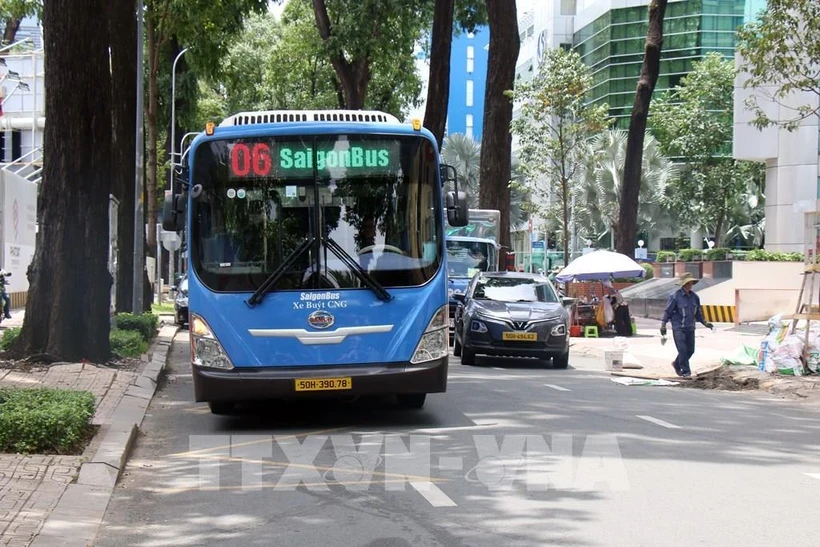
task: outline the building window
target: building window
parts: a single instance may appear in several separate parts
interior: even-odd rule
[[[470,107],[474,106],[474,80],[466,80],[466,107]]]
[[[559,47],[565,51],[570,51],[572,48],[572,44],[568,43],[561,43]]]
[[[473,138],[473,115],[471,114],[467,114],[466,117],[466,122],[465,133],[468,138]]]
[[[22,132],[19,130],[12,130],[11,133],[11,161],[14,161],[20,159],[22,155]]]
[[[467,34],[467,38],[469,39],[473,39],[475,35],[473,32],[468,32]]]
[[[474,73],[474,63],[475,51],[474,46],[467,46],[467,65],[466,70],[468,74]]]

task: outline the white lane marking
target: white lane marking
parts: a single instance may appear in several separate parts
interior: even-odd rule
[[[506,369],[498,367],[491,367],[493,370],[506,371]]]
[[[550,384],[544,384],[544,386],[559,391],[563,391],[567,392],[572,390],[569,389],[561,386]]]
[[[820,473],[804,473],[808,476],[812,478],[820,480]]]
[[[644,415],[636,415],[636,417],[667,428],[672,429],[681,429],[681,426],[676,425],[650,416]]]
[[[417,491],[434,507],[450,507],[458,505],[432,482],[426,481],[410,481],[410,485]]]

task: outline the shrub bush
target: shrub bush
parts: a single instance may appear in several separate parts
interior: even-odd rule
[[[676,259],[676,254],[672,251],[658,251],[656,254],[656,261],[660,263],[667,262],[668,258]]]
[[[116,328],[120,330],[131,331],[138,331],[146,342],[150,342],[156,335],[158,324],[158,316],[150,313],[145,313],[138,315],[130,313],[120,313],[116,315]]]
[[[0,348],[4,351],[8,350],[11,345],[19,336],[21,331],[21,327],[12,327],[7,329],[3,333],[2,338],[0,338]]]
[[[122,357],[135,357],[145,353],[148,349],[148,343],[143,337],[141,333],[134,330],[115,329],[111,329],[109,338],[110,342],[111,350],[115,355]]]
[[[725,248],[713,248],[705,251],[705,256],[706,260],[717,261],[726,260],[729,253],[731,253],[731,249]]]
[[[32,389],[6,388],[0,390],[0,452],[69,454],[81,451],[93,428],[90,421],[94,414],[95,399],[92,393],[85,391],[76,391],[38,388]]]
[[[645,276],[644,274],[643,280],[648,280],[653,278],[654,276],[654,267],[650,264],[645,264],[645,263],[641,265],[645,271]]]
[[[694,260],[698,260],[702,259],[703,255],[703,251],[700,249],[681,249],[678,253],[678,257],[680,261],[686,262],[690,262]]]
[[[796,262],[803,261],[803,254],[798,252],[771,252],[759,249],[755,249],[746,253],[744,259],[750,261],[777,261]]]

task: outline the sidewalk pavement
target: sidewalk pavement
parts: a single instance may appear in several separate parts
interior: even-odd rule
[[[178,328],[174,325],[163,325],[149,352],[142,357],[142,364],[137,371],[125,371],[82,363],[61,364],[21,371],[13,369],[0,369],[0,387],[48,387],[91,391],[96,398],[96,412],[92,422],[100,428],[82,456],[0,454],[0,546],[86,546],[92,544],[103,518],[111,493],[123,467],[139,426],[156,389],[158,376],[164,368],[172,339]],[[21,326],[24,311],[12,312],[12,319],[3,321],[0,329]]]
[[[758,348],[768,329],[766,323],[741,325],[737,327],[730,323],[715,323],[716,333],[699,325],[696,331],[696,351],[689,364],[694,377],[703,376],[721,368],[723,358],[728,357],[743,345]],[[638,361],[640,368],[625,368],[620,373],[615,371],[612,375],[646,379],[678,380],[672,365],[677,353],[670,328],[665,345],[661,345],[660,320],[636,318],[637,334],[625,339],[629,346],[628,352]],[[730,370],[732,377],[740,384],[752,379],[760,389],[780,395],[793,394],[800,398],[820,396],[820,379],[816,375],[799,377],[781,376],[758,371],[756,367],[731,366]],[[614,338],[585,338],[573,337],[571,341],[571,354],[599,358],[601,370],[605,370],[604,350],[614,348]]]

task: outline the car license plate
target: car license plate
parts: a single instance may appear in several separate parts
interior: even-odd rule
[[[536,333],[517,331],[507,332],[502,333],[502,339],[506,341],[523,341],[532,342],[537,341],[537,335]]]
[[[295,391],[317,391],[340,390],[347,390],[352,389],[352,378],[304,378],[295,380]]]
[[[449,326],[450,328],[454,328],[454,318],[449,318]]]

